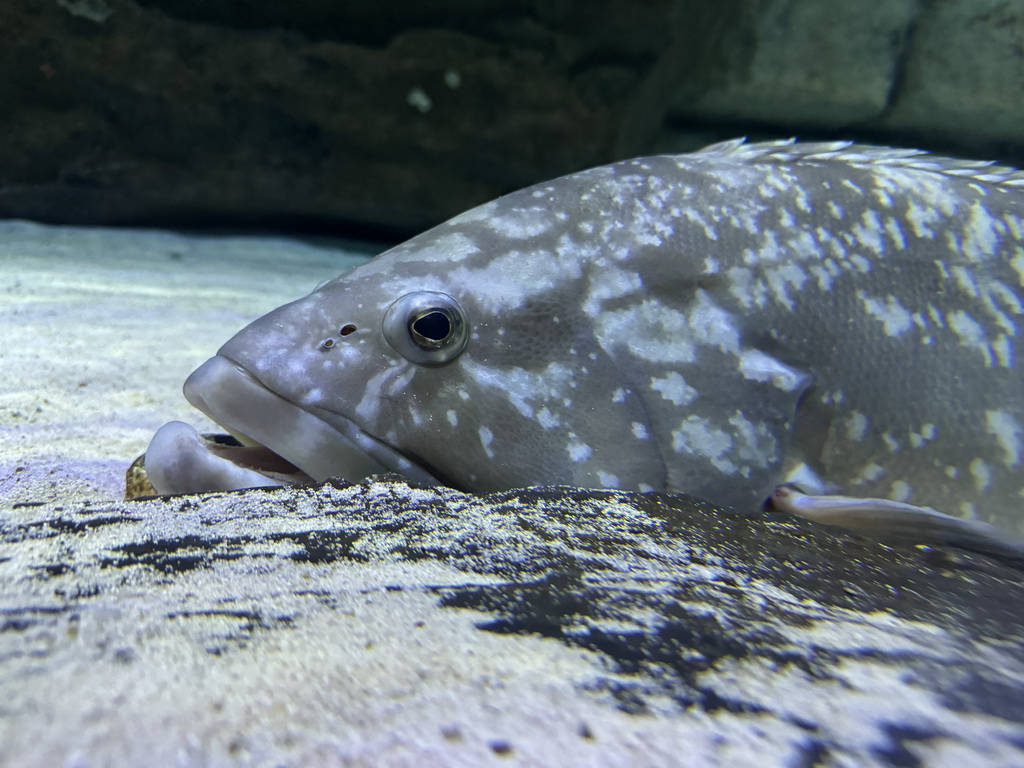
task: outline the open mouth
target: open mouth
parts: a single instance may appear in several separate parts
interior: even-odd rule
[[[146,469],[160,493],[197,492],[326,480],[335,476],[351,481],[382,472],[397,472],[421,484],[438,485],[433,475],[387,445],[364,432],[349,420],[332,413],[330,423],[274,393],[242,366],[219,354],[202,365],[187,379],[183,390],[189,402],[231,433],[241,445],[203,437],[182,422],[173,422],[159,431],[146,454]]]
[[[157,493],[163,495],[235,490],[245,488],[289,485],[312,482],[312,478],[292,464],[263,446],[246,446],[230,435],[201,435],[191,426],[178,420],[161,426],[152,439],[145,453],[145,469],[147,478]]]

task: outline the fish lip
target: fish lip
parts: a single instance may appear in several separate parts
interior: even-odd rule
[[[245,446],[225,435],[201,435],[191,426],[179,421],[172,421],[161,427],[152,438],[143,459],[146,476],[155,491],[161,495],[237,490],[244,488],[286,486],[313,482],[311,478],[263,446]]]
[[[427,470],[390,446],[364,431],[348,418],[330,411],[330,421],[283,397],[267,386],[250,369],[225,355],[219,354],[208,360],[189,376],[184,385],[184,395],[192,405],[229,431],[242,442],[265,447],[297,467],[319,483],[336,476],[353,482],[373,474],[396,472],[424,485],[438,485],[439,481]]]

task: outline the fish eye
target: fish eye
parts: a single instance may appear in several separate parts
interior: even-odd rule
[[[402,296],[388,308],[383,321],[383,332],[389,344],[400,354],[414,363],[425,365],[439,365],[454,360],[464,349],[468,340],[468,326],[464,310],[454,298],[446,294],[429,291],[419,291]]]
[[[410,319],[409,326],[410,335],[418,346],[425,349],[435,348],[444,345],[451,334],[452,323],[449,314],[439,309],[432,309]]]

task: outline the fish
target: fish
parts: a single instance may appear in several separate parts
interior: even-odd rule
[[[930,527],[945,518],[950,528],[994,525],[991,536],[1024,536],[1024,369],[1020,331],[1024,304],[1024,172],[990,163],[947,158],[916,150],[838,142],[747,142],[739,138],[687,154],[644,157],[593,168],[520,190],[470,210],[320,285],[311,294],[270,312],[239,332],[185,381],[184,396],[246,446],[278,455],[291,467],[272,481],[362,477],[392,471],[419,483],[483,493],[539,484],[690,494],[733,508],[760,509],[774,497],[782,508],[832,523],[883,532],[887,517],[898,517],[903,530],[916,508]],[[158,492],[177,493],[256,483],[261,474],[230,477],[244,458],[212,457],[192,427],[177,421],[156,433],[144,461]],[[853,515],[834,498],[872,500]]]

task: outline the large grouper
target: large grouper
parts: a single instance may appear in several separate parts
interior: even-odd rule
[[[917,151],[850,144],[730,141],[690,154],[641,158],[599,167],[518,191],[464,213],[321,285],[309,295],[271,312],[237,333],[184,383],[188,400],[235,436],[246,449],[209,441],[180,421],[164,426],[153,439],[144,461],[156,491],[171,494],[397,472],[416,482],[481,492],[536,485],[683,492],[751,511],[768,502],[810,517],[871,531],[920,531],[921,538],[997,538],[1024,535],[1024,370],[1020,330],[1024,301],[1024,173],[986,163],[949,159]]]

